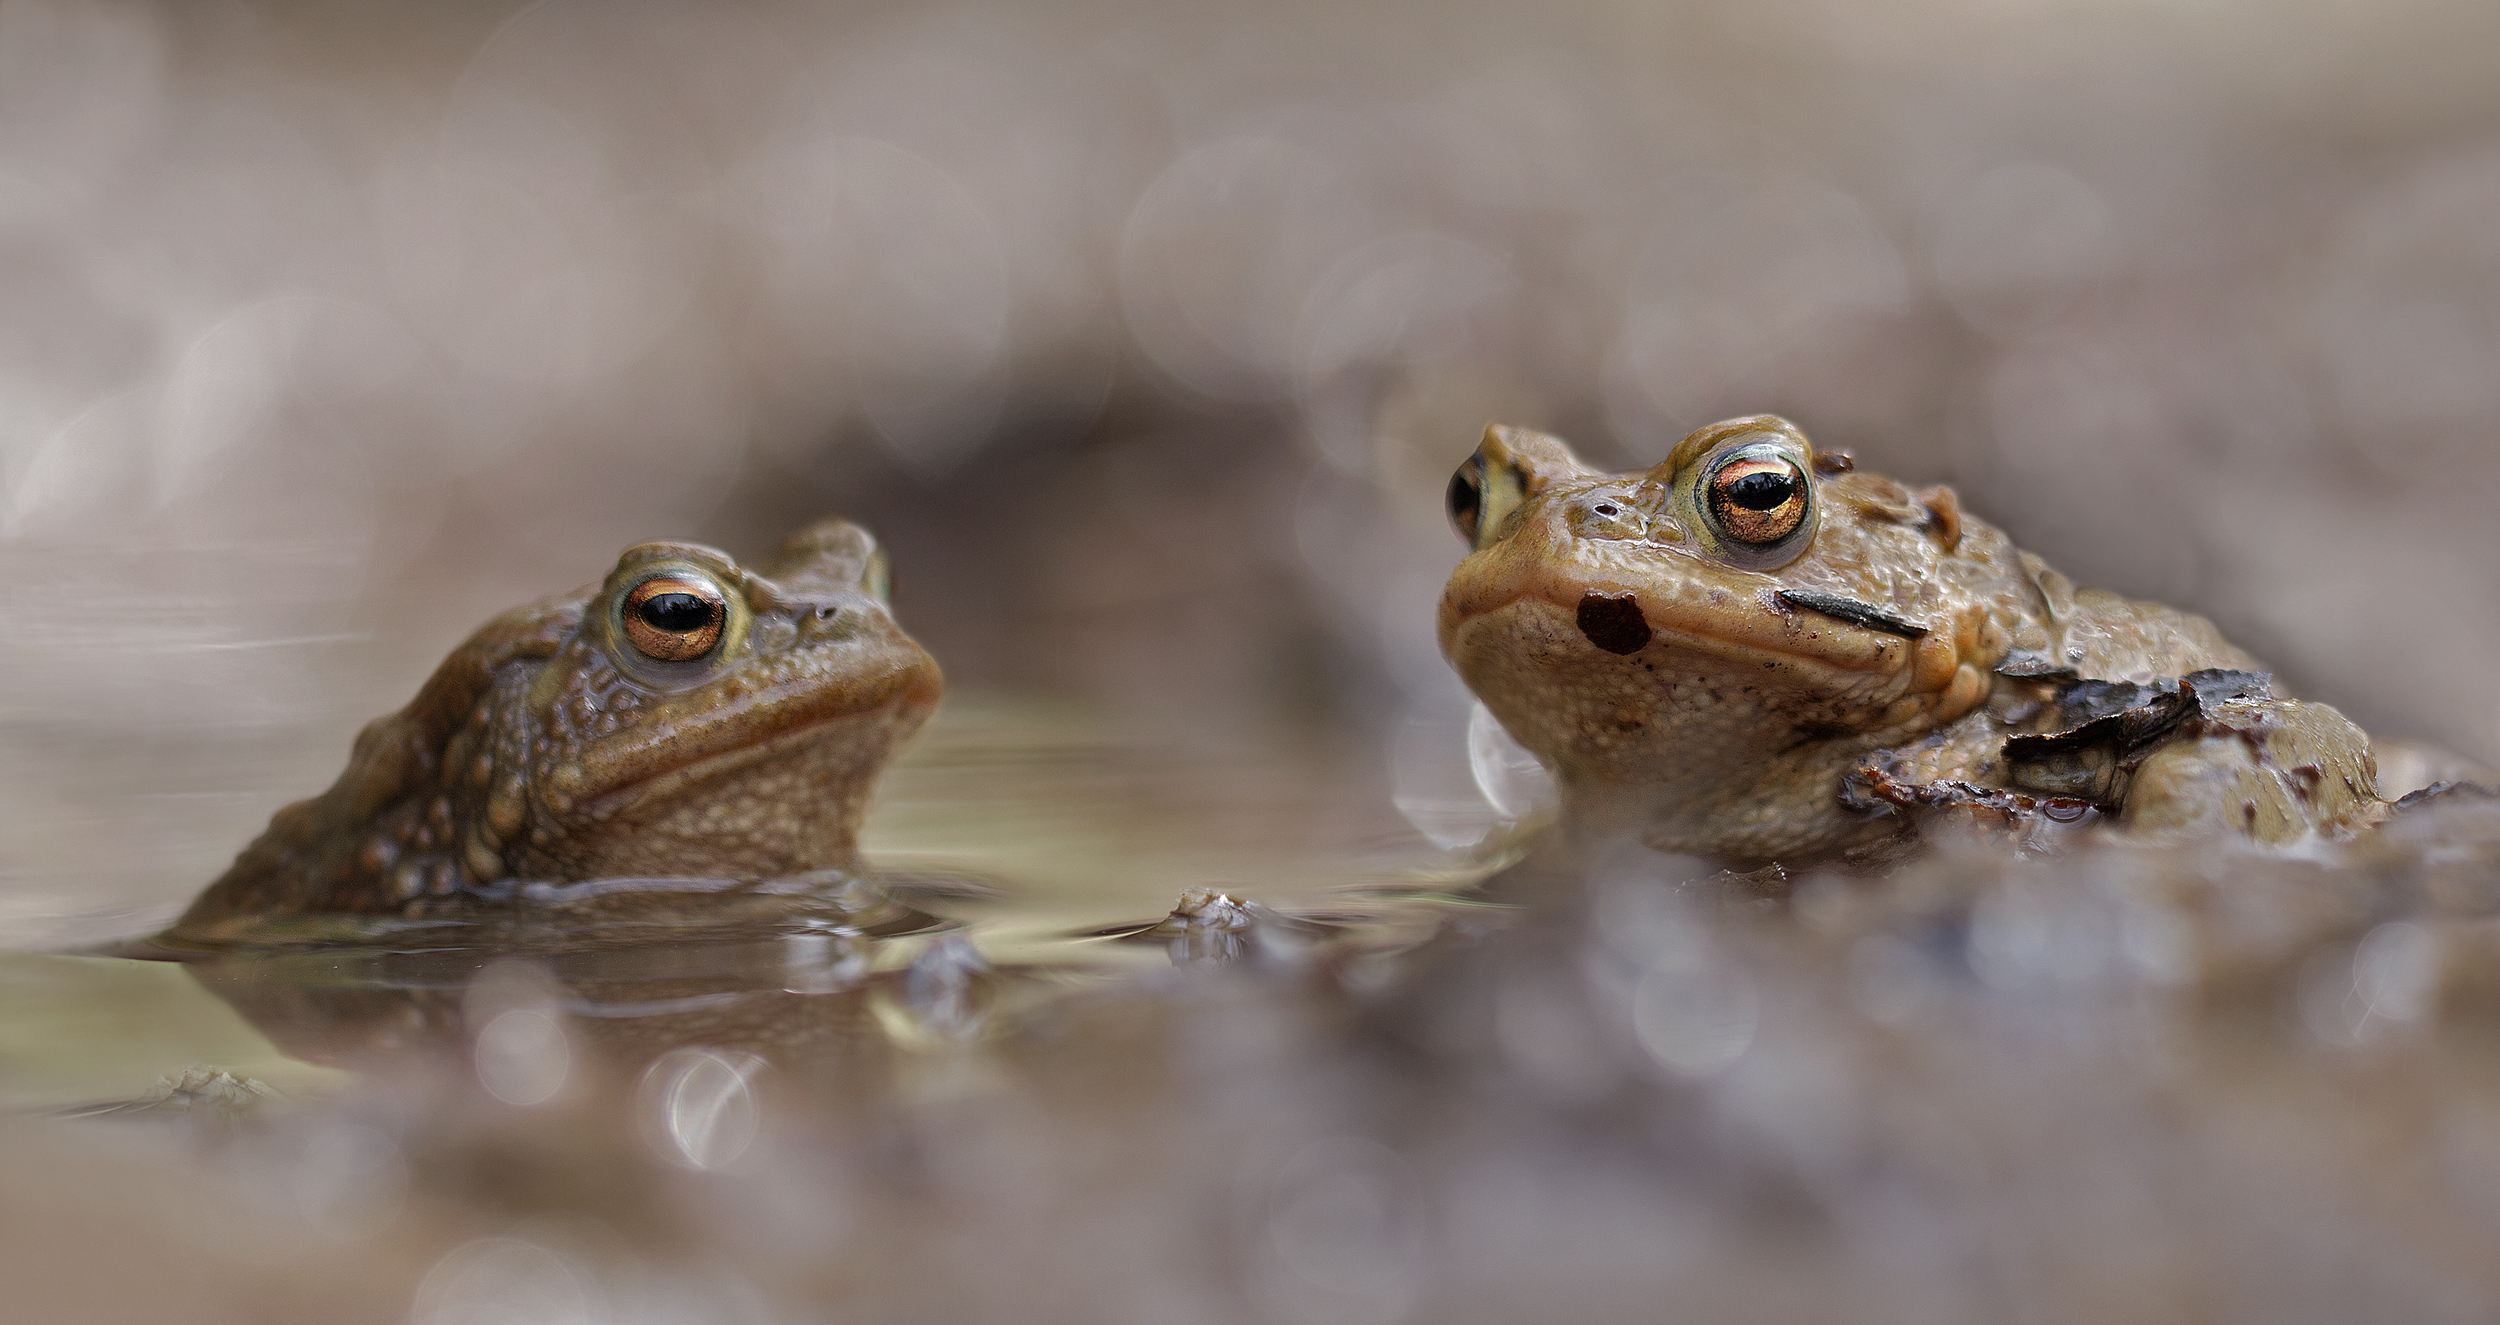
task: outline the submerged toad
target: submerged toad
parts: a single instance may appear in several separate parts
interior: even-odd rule
[[[1752,862],[1809,859],[1893,837],[1920,814],[1945,809],[2058,823],[2107,816],[2143,833],[2240,832],[2269,843],[2352,830],[2380,812],[2368,738],[2332,708],[2279,696],[2256,663],[2199,616],[2075,586],[1995,529],[1964,515],[1949,488],[1912,489],[1815,448],[1788,421],[1760,415],[1700,428],[1648,473],[1601,474],[1552,436],[1496,425],[1449,485],[1450,516],[1474,550],[1454,572],[1439,606],[1441,648],[1502,726],[1553,770],[1574,822],[1630,831],[1657,848]]]
[[[678,876],[758,880],[849,866],[869,784],[888,756],[931,713],[943,686],[936,663],[889,616],[884,557],[865,530],[831,519],[794,535],[761,574],[706,546],[660,541],[627,548],[602,585],[505,612],[454,650],[405,709],[372,722],[359,734],[346,770],[325,794],[286,807],[177,923],[176,932],[200,933],[237,919],[325,911],[428,915],[472,904],[499,882]]]

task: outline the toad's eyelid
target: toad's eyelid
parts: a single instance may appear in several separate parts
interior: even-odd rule
[[[725,597],[720,585],[710,576],[678,571],[666,571],[646,577],[637,583],[627,593],[628,601],[638,601],[664,593],[682,592],[716,602]]]
[[[1705,480],[1744,463],[1780,462],[1801,473],[1807,469],[1804,456],[1772,439],[1758,438],[1729,447],[1698,468]]]

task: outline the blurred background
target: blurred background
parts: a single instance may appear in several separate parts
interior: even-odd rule
[[[2500,417],[2500,9],[2474,0],[2002,0],[1314,4],[588,3],[0,0],[0,612],[11,648],[0,693],[0,928],[21,939],[185,899],[283,804],[328,784],[357,725],[401,704],[457,640],[498,610],[599,577],[628,542],[690,536],[750,557],[827,511],[868,523],[893,549],[899,616],[946,665],[957,695],[932,749],[980,747],[979,715],[1048,713],[1058,729],[1151,752],[1160,795],[1221,819],[1242,844],[1288,836],[1367,850],[1468,842],[1493,816],[1466,767],[1467,702],[1432,643],[1434,595],[1460,550],[1440,511],[1442,484],[1489,419],[1561,432],[1592,458],[1645,468],[1698,423],[1772,410],[1884,473],[1958,485],[1968,506],[2081,581],[2191,606],[2369,729],[2500,757],[2493,420]]]

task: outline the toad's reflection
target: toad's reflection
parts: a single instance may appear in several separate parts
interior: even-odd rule
[[[293,1058],[368,1072],[467,1053],[487,1091],[510,1104],[533,1104],[551,1096],[576,1064],[632,1074],[676,1050],[701,1050],[728,1064],[767,1062],[798,1077],[869,1072],[896,1046],[974,1037],[1001,1001],[1061,984],[1046,972],[991,967],[955,922],[904,904],[887,893],[854,887],[847,896],[875,899],[846,912],[828,906],[820,893],[772,925],[685,927],[613,917],[591,925],[542,913],[460,925],[441,921],[341,942],[192,959],[188,970]],[[683,913],[674,903],[658,907],[663,916]]]

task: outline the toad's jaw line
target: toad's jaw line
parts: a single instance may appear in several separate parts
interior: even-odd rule
[[[910,700],[909,692],[902,692],[876,704],[827,715],[753,743],[705,755],[684,764],[662,770],[598,794],[583,802],[575,814],[585,822],[600,822],[656,800],[663,801],[694,786],[826,738],[828,728],[867,721],[899,711]]]
[[[1466,613],[1451,620],[1450,631],[1454,638],[1475,622],[1529,600],[1557,610],[1566,620],[1576,620],[1580,603],[1592,595],[1636,602],[1652,637],[1649,643],[1739,661],[1776,660],[1856,674],[1892,674],[1908,664],[1908,640],[1896,633],[1873,630],[1835,619],[1831,628],[1803,630],[1805,640],[1814,641],[1829,636],[1849,647],[1827,651],[1782,646],[1785,640],[1800,633],[1795,614],[1765,606],[1754,620],[1763,627],[1750,639],[1695,629],[1688,619],[1661,619],[1657,601],[1633,591],[1613,594],[1591,587],[1565,603],[1551,593],[1526,588],[1502,597],[1474,600]],[[1715,614],[1723,620],[1731,614],[1723,610]]]
[[[936,706],[943,685],[934,663],[916,650],[870,669],[854,667],[850,682],[836,690],[805,682],[757,694],[726,720],[705,721],[674,728],[663,742],[589,748],[576,768],[586,785],[573,793],[571,808],[555,807],[558,821],[579,818],[592,823],[824,736],[826,728],[917,709],[922,717]],[[772,733],[742,740],[738,728]]]

